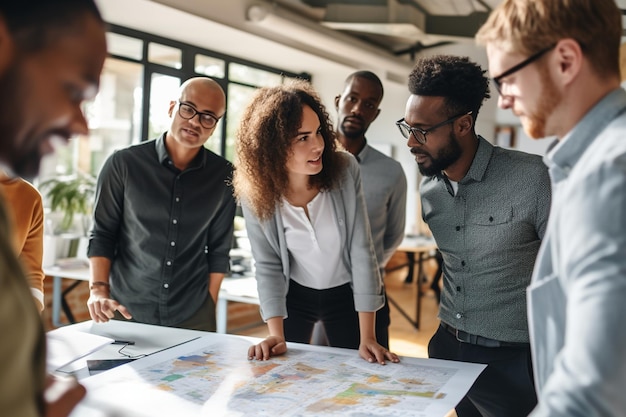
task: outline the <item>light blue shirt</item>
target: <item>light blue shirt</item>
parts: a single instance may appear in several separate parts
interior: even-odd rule
[[[551,176],[553,201],[547,231],[537,259],[528,296],[533,365],[540,403],[532,416],[560,416],[575,417],[622,416],[626,414],[626,278],[626,92],[620,88],[610,93],[588,112],[584,117],[545,158]]]
[[[403,240],[405,227],[406,213],[407,184],[406,177],[400,163],[366,144],[358,155],[358,159],[361,172],[363,192],[366,204],[374,246],[378,263],[382,275],[385,266]]]

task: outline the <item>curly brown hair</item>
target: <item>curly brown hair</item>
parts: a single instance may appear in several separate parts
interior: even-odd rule
[[[325,144],[322,156],[322,171],[309,177],[309,184],[324,190],[332,189],[339,181],[346,160],[339,156],[334,129],[329,116],[317,93],[308,82],[301,80],[290,80],[281,86],[260,88],[255,93],[246,108],[240,121],[235,147],[237,160],[234,176],[235,196],[240,200],[245,200],[257,218],[262,221],[269,219],[274,213],[288,185],[287,159],[291,152],[292,140],[302,126],[303,106],[309,106],[317,115],[320,122],[320,131]]]

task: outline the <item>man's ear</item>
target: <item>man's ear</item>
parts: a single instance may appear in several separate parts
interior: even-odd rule
[[[10,32],[5,20],[4,16],[0,15],[0,75],[4,74],[11,64],[14,59],[15,51],[15,46],[13,37]]]
[[[460,135],[464,135],[471,132],[472,131],[473,123],[474,123],[473,118],[471,115],[467,115],[462,117],[458,120],[459,132]]]
[[[334,100],[336,110],[338,110],[340,98],[341,98],[341,95],[337,95]]]
[[[569,38],[560,40],[555,48],[555,60],[557,60],[557,66],[553,66],[551,67],[557,71],[558,78],[563,86],[569,84],[577,77],[581,69],[584,57],[580,44],[576,40]]]
[[[170,101],[168,112],[168,116],[171,118],[173,114],[173,111],[177,103],[176,101]]]

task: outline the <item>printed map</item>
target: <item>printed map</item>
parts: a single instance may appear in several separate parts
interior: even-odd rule
[[[132,362],[135,373],[133,377],[142,382],[143,396],[153,398],[153,402],[168,395],[189,409],[197,409],[197,415],[242,416],[343,416],[349,417],[382,416],[418,416],[443,415],[455,405],[482,369],[461,370],[450,362],[408,358],[402,358],[401,364],[371,364],[359,358],[356,351],[315,347],[290,347],[287,354],[264,361],[248,361],[245,354],[251,341],[235,338],[229,339],[206,337],[188,344],[190,349],[180,354],[185,345],[178,347],[176,355],[146,362],[146,366],[137,366],[141,361]],[[127,373],[120,373],[116,381],[109,379],[120,387]],[[459,389],[459,374],[465,373]]]

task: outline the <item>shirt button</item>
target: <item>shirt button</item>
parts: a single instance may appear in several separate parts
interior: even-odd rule
[[[178,198],[177,196],[175,199],[176,202],[179,202],[180,200],[179,196]]]
[[[169,266],[173,265],[172,264],[172,262],[168,260],[167,262],[166,260],[166,265]]]
[[[162,286],[166,289],[170,288],[169,287],[169,283],[168,285],[167,283]]]
[[[459,286],[457,286],[456,289],[456,291],[460,292],[461,291],[461,287]]]
[[[456,313],[455,317],[458,319],[460,319],[464,316],[460,313]]]
[[[177,224],[177,219],[173,219],[172,222],[173,224]]]
[[[456,226],[455,230],[456,228],[456,231],[460,231],[461,227],[460,226]]]
[[[465,266],[466,264],[465,260],[464,262],[463,260],[461,263],[462,266]]]
[[[172,247],[175,246],[175,242],[173,240],[170,244]]]
[[[494,219],[491,215],[489,218],[490,223],[491,222],[495,221],[494,220]]]

